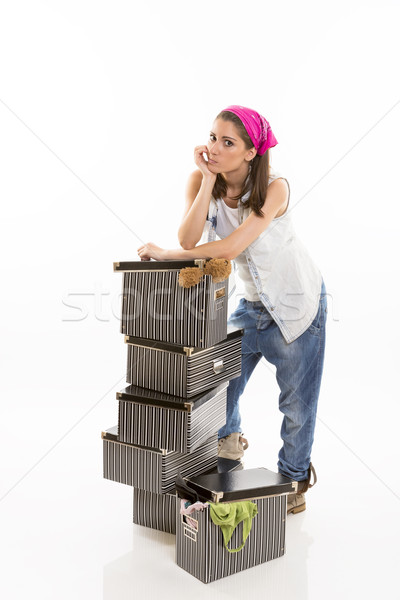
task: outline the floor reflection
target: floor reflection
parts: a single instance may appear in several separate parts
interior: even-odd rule
[[[103,600],[120,600],[131,599],[139,595],[143,598],[168,597],[173,594],[175,598],[186,598],[204,600],[204,593],[207,592],[207,597],[220,600],[226,594],[235,597],[248,597],[249,592],[266,596],[275,600],[291,598],[298,600],[308,600],[308,582],[307,561],[310,547],[313,542],[312,537],[303,529],[304,515],[288,515],[286,539],[286,552],[284,556],[209,584],[204,584],[175,564],[175,536],[140,526],[134,524],[132,550],[103,567]]]

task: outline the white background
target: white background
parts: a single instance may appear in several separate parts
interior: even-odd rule
[[[309,599],[399,597],[397,582],[400,486],[398,440],[399,234],[399,162],[400,88],[398,74],[400,9],[396,1],[274,2],[201,1],[135,2],[75,1],[1,2],[0,24],[1,370],[1,459],[0,502],[1,595],[7,598],[153,598],[254,597]],[[118,324],[121,275],[113,272],[113,261],[138,260],[136,249],[147,240],[168,248],[176,247],[187,177],[194,168],[193,148],[206,142],[215,115],[229,103],[250,106],[266,116],[279,142],[271,151],[272,165],[289,179],[293,220],[298,233],[323,274],[329,296],[325,366],[312,459],[318,474],[318,485],[307,494],[307,511],[288,519],[285,557],[206,586],[174,565],[174,537],[132,525],[132,488],[103,480],[101,431],[117,423],[116,391],[124,387],[126,350]],[[244,430],[251,443],[245,467],[276,468],[281,416],[277,407],[279,392],[272,367],[265,362],[256,368],[241,403]]]

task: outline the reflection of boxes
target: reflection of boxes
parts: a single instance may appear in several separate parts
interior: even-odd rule
[[[117,426],[102,433],[103,443],[103,474],[104,478],[129,485],[149,491],[164,494],[174,489],[176,476],[179,470],[183,477],[196,475],[214,468],[217,464],[217,433],[189,455],[160,449],[146,448],[123,443],[118,441]]]
[[[185,398],[190,398],[214,387],[220,383],[241,376],[241,340],[244,329],[230,329],[225,340],[207,349],[201,349],[193,347],[187,347],[125,336],[128,346],[127,375],[127,382],[142,387]]]
[[[165,532],[175,534],[176,530],[176,504],[177,500],[175,492],[164,494],[159,494],[139,489],[134,487],[133,512],[133,523]]]
[[[204,259],[184,261],[152,261],[118,262],[114,263],[114,271],[123,272],[123,288],[121,332],[127,335],[143,338],[167,341],[171,343],[206,348],[226,338],[227,322],[228,280],[213,284],[211,275],[205,275],[198,284],[190,288],[182,288],[178,282],[179,270],[185,267],[202,267],[205,263]]]
[[[231,553],[226,550],[221,529],[211,521],[209,505],[202,511],[195,511],[188,517],[180,514],[180,506],[177,502],[176,547],[176,561],[178,565],[205,583],[210,582],[281,556],[285,553],[285,542],[287,499],[287,494],[297,490],[297,484],[284,476],[262,468],[236,471],[224,473],[215,473],[186,478],[188,485],[195,489],[203,501],[218,502],[236,502],[249,500],[257,505],[258,514],[253,518],[251,530],[244,546],[239,552]],[[229,544],[229,549],[237,548],[242,544],[243,522],[235,528]]]
[[[224,382],[218,386],[189,400],[181,397],[173,396],[131,385],[116,395],[119,401],[118,424],[118,441],[153,448],[159,448],[185,453],[191,453],[213,435],[225,424],[226,412],[226,389],[229,382]]]

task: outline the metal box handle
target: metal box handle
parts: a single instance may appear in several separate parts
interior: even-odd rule
[[[225,366],[223,362],[223,359],[214,359],[213,362],[213,370],[215,374],[218,374],[224,371],[225,370]]]

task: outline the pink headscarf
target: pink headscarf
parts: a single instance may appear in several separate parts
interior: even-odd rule
[[[238,105],[231,105],[222,110],[231,112],[239,117],[243,124],[257,151],[257,155],[263,155],[267,149],[275,146],[278,142],[275,137],[267,120],[257,112],[249,108]]]

